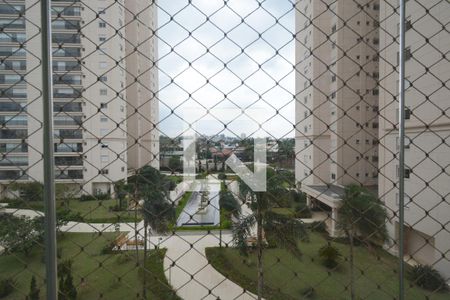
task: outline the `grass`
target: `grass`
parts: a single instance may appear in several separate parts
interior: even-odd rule
[[[103,200],[81,201],[77,199],[68,200],[68,206],[72,216],[77,215],[82,217],[82,219],[78,218],[68,219],[75,221],[80,221],[90,223],[104,223],[127,222],[134,222],[135,218],[135,211],[119,211],[117,212],[109,209],[117,204],[117,200],[109,199],[111,200]],[[13,208],[31,209],[40,211],[44,211],[43,202],[39,201],[31,202],[26,202],[18,200],[10,203],[8,207]],[[64,210],[66,206],[63,201],[58,200],[56,204],[58,210]],[[138,213],[137,221],[139,222],[142,218]]]
[[[336,270],[331,271],[321,265],[318,255],[318,249],[326,244],[326,240],[322,235],[315,233],[310,233],[310,243],[302,242],[300,246],[304,256],[300,261],[283,249],[265,249],[263,264],[266,270],[264,274],[266,287],[264,298],[269,299],[309,299],[301,294],[311,287],[315,290],[313,299],[349,299],[349,293],[346,289],[349,279],[349,272],[348,263],[342,260]],[[394,299],[398,294],[397,259],[381,249],[373,249],[370,253],[365,246],[355,248],[356,282],[356,294],[362,299]],[[244,288],[256,293],[256,256],[253,252],[248,258],[242,257],[236,249],[226,248],[207,248],[206,252],[208,260],[219,271]],[[428,292],[407,282],[405,299],[434,299],[439,300],[450,299],[449,294],[444,292],[436,293]],[[348,245],[340,243],[333,243],[344,257],[348,257]]]
[[[135,211],[113,211],[109,209],[117,204],[117,200],[86,201],[72,200],[69,203],[69,209],[74,213],[79,213],[83,218],[84,222],[95,223],[103,223],[126,222],[134,222],[135,218]],[[139,213],[137,214],[138,222],[142,219]],[[59,206],[64,207],[64,203],[60,202]]]
[[[192,192],[185,192],[179,202],[176,208],[176,219],[178,219],[178,218],[183,211],[188,202],[192,195]]]
[[[136,266],[136,252],[132,251],[106,254],[102,254],[102,249],[117,237],[115,233],[92,234],[78,233],[70,233],[58,238],[58,247],[63,259],[73,259],[73,267],[74,283],[78,292],[78,299],[135,299],[142,295],[142,268]],[[21,254],[0,255],[1,278],[13,277],[16,283],[14,292],[3,299],[24,299],[29,290],[32,274],[35,274],[40,291],[41,299],[45,299],[43,249],[37,246],[28,257]],[[170,288],[164,275],[163,264],[164,250],[151,250],[147,262],[148,285],[147,292],[149,299],[177,299]],[[140,251],[140,265],[142,266],[143,255]]]

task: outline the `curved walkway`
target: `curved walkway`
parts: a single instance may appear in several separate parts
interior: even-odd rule
[[[212,266],[208,262],[205,251],[206,247],[219,247],[220,240],[218,230],[206,235],[202,232],[195,233],[189,232],[179,232],[175,235],[166,237],[166,240],[161,241],[160,246],[168,249],[164,261],[164,266],[166,278],[180,298],[188,300],[196,300],[200,299],[215,300],[219,299],[224,300],[240,299],[238,300],[257,299],[256,295],[244,290],[244,289],[221,274]],[[222,245],[229,244],[232,239],[231,232],[222,232]],[[150,242],[158,243],[158,236]]]

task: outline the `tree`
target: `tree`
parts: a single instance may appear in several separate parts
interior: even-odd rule
[[[173,203],[170,202],[168,197],[171,184],[171,180],[152,167],[144,167],[137,176],[137,189],[140,197],[144,200],[141,211],[144,219],[144,268],[143,289],[144,299],[146,296],[146,273],[147,247],[150,233],[149,229],[157,233],[164,233],[168,231],[175,218],[175,209]]]
[[[39,217],[33,219],[25,217],[18,217],[13,215],[5,214],[0,217],[0,244],[3,245],[7,252],[17,252],[26,254],[27,256],[35,244],[43,240],[44,235],[44,231],[43,227],[44,221],[43,217]]]
[[[72,268],[73,262],[70,260],[65,260],[58,264],[59,289],[58,293],[60,300],[76,300],[77,296],[77,292],[76,288],[73,283]]]
[[[40,298],[39,293],[40,295],[40,290],[37,286],[36,279],[34,275],[33,274],[30,285],[30,290],[29,294],[27,298],[29,300],[39,300]]]
[[[257,289],[258,299],[262,299],[264,282],[263,273],[263,251],[264,245],[263,230],[268,239],[275,242],[279,246],[286,249],[299,258],[301,254],[297,241],[307,239],[307,233],[303,223],[289,216],[277,214],[270,209],[276,205],[278,195],[285,190],[282,186],[282,180],[274,170],[269,168],[267,171],[267,191],[263,192],[253,192],[245,182],[239,179],[240,193],[245,202],[249,199],[253,213],[242,217],[233,227],[233,240],[243,255],[248,255],[248,241],[251,236],[251,230],[256,225],[257,236],[256,237],[256,242],[258,278]]]
[[[25,201],[43,201],[43,184],[39,182],[31,182],[27,183],[14,183],[9,186],[12,191],[16,191],[20,192],[20,194],[21,198]]]
[[[179,156],[172,156],[169,160],[168,164],[171,171],[180,171],[182,168],[182,164],[181,160]]]
[[[125,208],[124,207],[124,205],[127,195],[129,195],[129,187],[126,183],[125,180],[120,180],[114,183],[114,188],[115,196],[118,200],[118,207],[121,209]]]
[[[355,289],[354,266],[354,240],[360,236],[364,237],[364,242],[375,242],[379,243],[385,241],[387,237],[385,222],[387,216],[380,200],[374,195],[359,185],[353,184],[346,187],[344,196],[342,200],[342,204],[338,212],[338,225],[343,231],[349,243],[350,291],[352,300],[356,298]]]
[[[80,192],[73,188],[72,188],[66,184],[62,183],[56,183],[55,186],[55,196],[56,200],[62,200],[64,203],[66,209],[69,209],[71,199],[75,198],[78,192]]]
[[[282,161],[284,157],[284,159],[286,166],[288,162],[292,162],[294,161],[295,153],[295,140],[293,139],[283,139],[278,141],[278,150],[280,162],[282,162]]]

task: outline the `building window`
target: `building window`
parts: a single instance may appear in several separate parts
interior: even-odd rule
[[[99,68],[102,69],[106,69],[108,67],[108,63],[106,62],[99,62]]]
[[[107,82],[107,77],[108,76],[104,75],[99,78],[101,82]]]
[[[99,90],[100,92],[101,97],[102,96],[106,96],[107,94],[107,89],[101,89]]]
[[[106,22],[102,21],[98,21],[100,22],[97,24],[99,24],[99,28],[106,28]]]
[[[404,178],[409,179],[410,178],[410,174],[412,173],[411,169],[405,169],[404,174]]]
[[[336,179],[336,174],[335,173],[331,173],[331,179],[334,180]]]
[[[104,123],[107,122],[108,122],[108,118],[105,116],[101,116],[100,118],[100,122]]]
[[[107,129],[103,129],[105,128],[101,129],[100,130],[100,135],[102,136],[106,136],[108,134],[109,130]]]
[[[101,146],[101,148],[105,149],[109,147],[110,146],[106,143],[102,143]]]
[[[107,107],[107,103],[100,103],[100,109],[106,109]]]
[[[101,155],[100,159],[102,163],[106,163],[109,162],[109,156],[107,155]]]
[[[104,175],[105,175],[109,174],[109,170],[107,169],[101,169],[103,170],[99,170],[99,174]]]

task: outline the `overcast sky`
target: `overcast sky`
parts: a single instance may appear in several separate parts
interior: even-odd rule
[[[158,25],[159,68],[160,128],[163,134],[173,137],[179,135],[191,124],[202,134],[211,135],[223,133],[230,136],[243,134],[257,136],[292,137],[294,118],[294,74],[293,70],[294,58],[294,43],[292,35],[294,28],[294,13],[292,5],[293,0],[228,0],[224,7],[224,0],[192,0],[190,5],[187,0],[165,0],[157,2],[160,7]],[[228,124],[225,130],[223,123]]]

